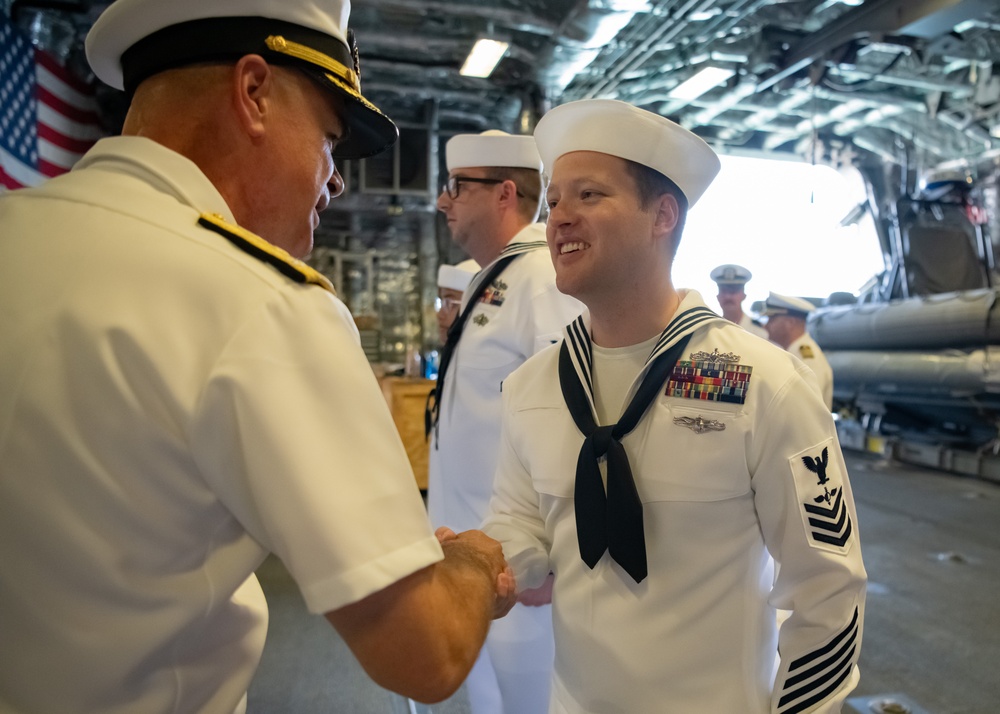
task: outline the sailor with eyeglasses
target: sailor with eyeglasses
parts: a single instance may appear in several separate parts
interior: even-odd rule
[[[562,328],[580,314],[583,305],[557,290],[552,262],[545,240],[545,225],[537,222],[542,197],[541,162],[532,137],[491,131],[454,136],[445,147],[449,174],[436,205],[445,216],[453,242],[483,267],[464,292],[460,312],[443,349],[437,387],[428,415],[430,446],[428,501],[432,524],[460,531],[479,524],[487,511],[500,439],[501,382],[518,366],[560,337]],[[520,603],[504,619],[495,621],[485,646],[466,683],[473,714],[531,714],[547,712],[553,648],[548,589],[527,592]]]

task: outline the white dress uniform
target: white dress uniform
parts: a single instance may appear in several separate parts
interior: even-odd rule
[[[828,409],[832,409],[833,397],[833,371],[822,350],[807,331],[789,345],[788,351],[798,357],[815,373],[821,393]]]
[[[717,284],[720,292],[737,285],[739,292],[745,295],[745,286],[752,278],[752,273],[746,268],[737,264],[723,264],[712,270],[709,277]],[[741,311],[742,315],[738,324],[747,331],[764,339],[768,339],[768,334],[765,328],[755,323],[751,316]]]
[[[553,603],[556,656],[551,714],[640,714],[837,712],[857,681],[866,584],[852,496],[833,421],[807,378],[806,367],[772,344],[752,337],[723,318],[711,317],[695,329],[675,372],[636,428],[623,439],[643,508],[649,576],[637,584],[606,552],[591,571],[581,559],[577,538],[574,493],[577,456],[584,441],[565,404],[558,377],[559,344],[540,353],[509,377],[504,386],[503,439],[486,532],[499,539],[520,583],[536,586],[550,569],[556,573]],[[708,311],[699,294],[688,291],[677,313]],[[774,609],[792,610],[777,636]],[[576,324],[576,334],[590,334],[586,313]],[[718,390],[736,395],[733,402],[710,400]],[[576,372],[586,378],[587,361],[573,358]],[[713,387],[721,379],[744,387]],[[771,554],[780,565],[776,579]]]
[[[438,427],[430,445],[428,507],[433,526],[447,526],[456,531],[479,528],[488,506],[500,437],[501,405],[501,382],[532,355],[560,339],[562,328],[580,314],[584,307],[576,300],[557,291],[550,253],[544,244],[515,258],[486,292],[468,318],[446,375]],[[548,673],[537,687],[528,679],[529,672],[551,671],[552,654],[551,606],[531,607],[517,604],[507,616],[493,622],[483,657],[471,674],[469,685],[477,694],[472,698],[475,712],[500,711],[498,703],[482,705],[490,696],[480,693],[498,685],[508,714],[530,714],[531,710],[517,704],[540,687],[548,687]],[[531,224],[518,232],[507,248],[546,240],[544,224]],[[475,278],[463,298],[463,308],[477,282]],[[490,270],[492,263],[483,267],[480,276]]]
[[[479,528],[488,506],[499,441],[501,384],[508,375],[535,353],[561,339],[562,329],[584,310],[577,300],[557,291],[550,253],[544,244],[536,250],[526,252],[512,262],[474,308],[466,324],[447,373],[438,427],[430,448],[428,505],[433,525],[446,525],[456,531]],[[527,226],[515,235],[509,246],[545,242],[545,224],[536,223]],[[463,311],[468,298],[474,280],[463,299]],[[492,267],[491,263],[480,271],[481,276]]]
[[[768,334],[766,329],[756,323],[751,316],[744,313],[739,323],[740,326],[748,332],[764,339],[768,339]]]
[[[279,556],[295,578],[311,613],[326,613],[358,600],[442,558],[402,447],[345,305],[326,289],[282,275],[276,267],[309,278],[309,268],[289,257],[270,265],[234,245],[240,238],[224,199],[193,162],[143,137],[102,139],[68,175],[0,197],[0,335],[0,626],[0,711],[231,713],[239,709],[259,660],[267,627],[267,606],[253,573],[269,551]]]

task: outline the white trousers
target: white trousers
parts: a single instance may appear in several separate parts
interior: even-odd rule
[[[551,605],[532,607],[518,604],[503,618],[493,621],[485,645],[466,682],[472,714],[547,714],[554,655],[554,647],[551,618]]]

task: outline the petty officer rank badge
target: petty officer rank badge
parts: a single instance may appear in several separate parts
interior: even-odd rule
[[[788,461],[792,474],[800,506],[800,513],[808,542],[814,548],[845,555],[850,549],[853,541],[853,524],[844,497],[843,486],[846,469],[838,449],[831,438],[813,447],[789,457]]]
[[[721,353],[716,349],[712,352],[697,352],[690,354],[687,360],[679,360],[674,367],[666,384],[665,396],[699,400],[743,404],[750,385],[752,366],[739,364],[739,356],[732,353]]]
[[[814,358],[814,354],[811,346],[806,344],[799,346],[800,357],[803,359],[809,359]]]

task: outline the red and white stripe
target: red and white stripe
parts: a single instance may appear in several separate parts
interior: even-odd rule
[[[38,116],[39,171],[47,178],[67,172],[102,134],[99,123],[98,107],[92,88],[74,76],[43,51],[36,51]]]
[[[45,51],[31,48],[25,42],[25,49],[33,53],[36,79],[35,95],[36,99],[37,163],[33,165],[19,160],[0,148],[0,189],[14,189],[37,185],[50,178],[69,171],[76,162],[104,133],[101,129],[99,111],[93,88],[72,74]]]

